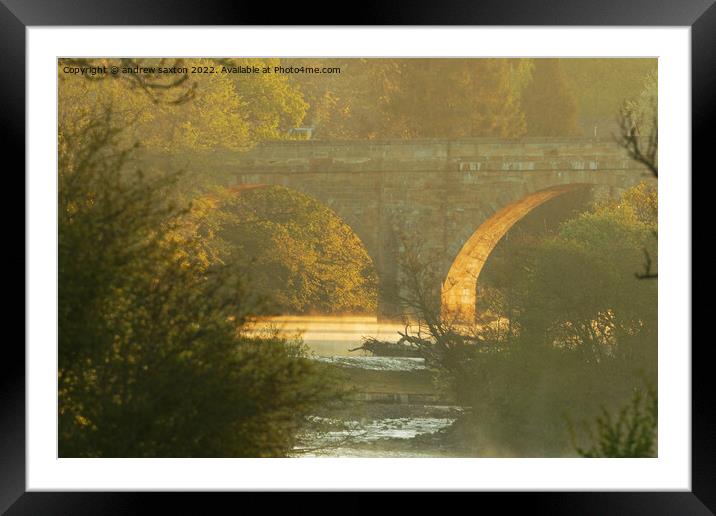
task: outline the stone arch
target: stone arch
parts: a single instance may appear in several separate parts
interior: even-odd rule
[[[590,186],[585,184],[568,184],[555,186],[534,192],[506,205],[499,209],[479,226],[466,241],[451,264],[441,288],[441,309],[444,316],[461,321],[474,321],[476,314],[476,287],[479,276],[490,254],[500,240],[511,227],[535,208],[568,192]]]

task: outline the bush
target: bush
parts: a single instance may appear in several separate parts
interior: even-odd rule
[[[187,210],[180,210],[170,204],[172,178],[143,173],[131,167],[132,148],[118,147],[120,129],[113,125],[110,113],[73,133],[60,127],[59,180],[59,454],[63,457],[163,457],[284,456],[292,449],[297,431],[313,407],[339,395],[336,384],[307,359],[299,345],[276,338],[250,339],[241,334],[241,326],[254,307],[254,297],[245,289],[242,279],[231,268],[206,258],[206,239],[185,231]]]
[[[620,409],[615,419],[605,407],[596,419],[594,429],[589,429],[589,436],[591,444],[586,448],[577,444],[576,432],[571,429],[573,445],[578,454],[583,457],[632,458],[657,457],[658,400],[654,388],[648,388],[645,393],[640,390],[635,390],[630,403]]]

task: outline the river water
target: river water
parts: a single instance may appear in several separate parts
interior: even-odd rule
[[[427,378],[426,367],[423,359],[407,357],[374,357],[362,351],[349,351],[360,346],[364,337],[373,337],[380,340],[395,341],[399,338],[398,331],[405,332],[405,326],[397,323],[379,323],[375,317],[342,316],[283,316],[262,319],[251,326],[251,331],[259,332],[274,330],[287,337],[300,335],[314,359],[344,368],[349,372],[369,371],[383,382],[387,379],[398,383],[394,397],[380,385],[367,385],[365,390],[378,392],[366,392],[364,401],[352,409],[329,417],[316,415],[313,420],[322,430],[306,433],[295,450],[298,457],[425,457],[450,456],[436,436],[438,432],[452,424],[461,412],[462,408],[433,400],[429,395],[412,393],[410,385],[400,386],[401,379],[409,379],[414,375]]]
[[[304,342],[310,347],[311,351],[320,356],[355,356],[363,353],[350,352],[349,349],[360,346],[363,337],[372,337],[383,340],[396,340],[397,332],[406,330],[403,324],[391,323],[379,323],[376,317],[360,316],[278,316],[262,318],[252,326],[258,331],[275,328],[285,335],[289,336],[300,334]]]

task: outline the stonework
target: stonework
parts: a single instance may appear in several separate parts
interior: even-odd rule
[[[630,159],[611,139],[530,138],[507,140],[479,138],[455,140],[434,139],[379,141],[286,141],[267,143],[245,153],[218,150],[205,155],[173,159],[187,167],[208,167],[235,186],[281,185],[305,193],[328,206],[351,227],[362,241],[374,262],[379,279],[380,311],[383,317],[395,317],[399,311],[395,300],[399,292],[399,255],[403,250],[397,235],[420,242],[427,256],[435,256],[441,278],[443,308],[459,312],[469,319],[474,313],[477,276],[492,248],[510,227],[535,207],[575,188],[598,188],[611,197],[649,177],[645,170]]]

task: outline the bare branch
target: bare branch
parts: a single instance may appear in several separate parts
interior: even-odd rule
[[[617,137],[617,143],[626,150],[630,158],[643,165],[656,177],[658,177],[658,122],[656,113],[654,114],[649,134],[644,138],[640,133],[639,123],[637,122],[631,108],[622,107],[618,121],[620,133]]]

